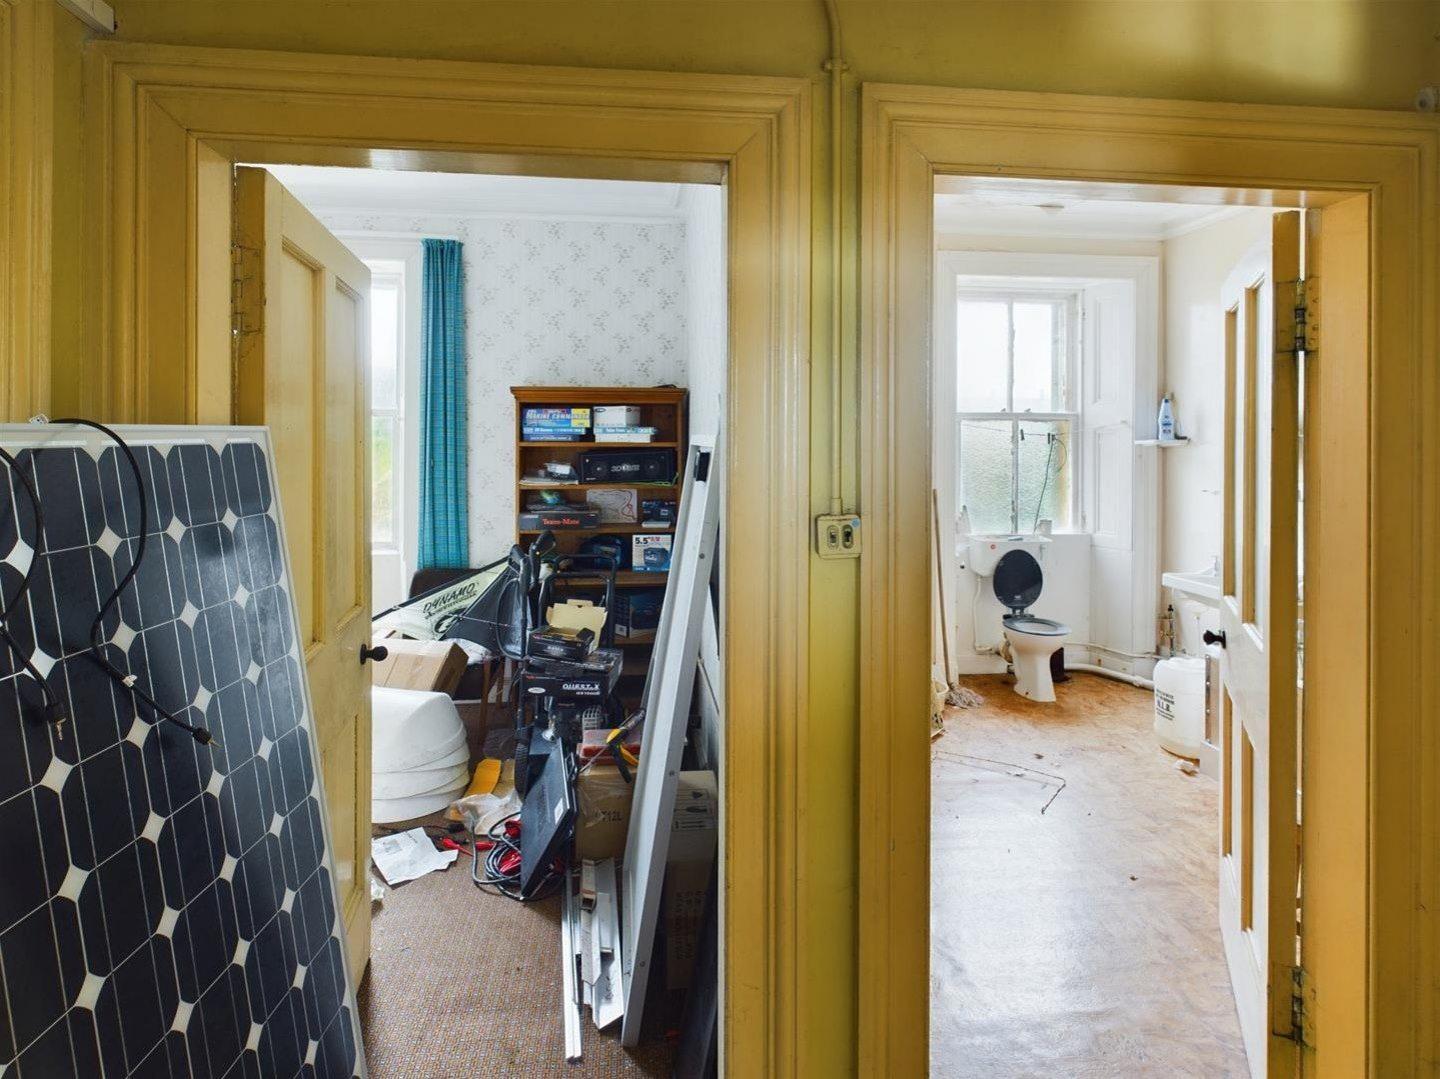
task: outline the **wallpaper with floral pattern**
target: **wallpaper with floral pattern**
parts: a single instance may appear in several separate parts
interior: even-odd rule
[[[330,229],[458,238],[464,245],[468,356],[471,562],[478,565],[501,557],[513,541],[514,469],[512,385],[687,385],[684,223],[533,217],[330,213],[319,215]]]

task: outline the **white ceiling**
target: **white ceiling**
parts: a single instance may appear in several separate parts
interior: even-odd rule
[[[395,171],[377,169],[310,166],[265,165],[305,205],[316,212],[439,213],[476,214],[488,213],[565,215],[677,220],[685,216],[683,193],[687,185],[675,183]]]
[[[1073,185],[1046,187],[1041,182],[1029,181],[1008,185],[994,182],[935,194],[935,228],[937,233],[948,234],[1159,241],[1169,239],[1243,212],[1269,212],[1236,206],[1163,201],[1131,201],[1105,197],[1090,197]]]

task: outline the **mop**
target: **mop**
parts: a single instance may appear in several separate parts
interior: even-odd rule
[[[932,488],[932,509],[935,553],[935,577],[939,607],[944,668],[944,679],[934,679],[937,697],[943,691],[943,699],[938,699],[932,710],[932,738],[943,732],[943,705],[965,708],[975,707],[983,704],[983,697],[974,690],[958,685],[952,675],[949,636],[948,614],[944,595],[942,546],[937,492]]]

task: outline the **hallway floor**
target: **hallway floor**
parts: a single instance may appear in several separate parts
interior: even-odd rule
[[[1038,705],[1016,695],[1007,676],[965,679],[985,700],[979,708],[947,710],[945,733],[932,743],[932,884],[931,1077],[1203,1077],[1248,1076],[1218,930],[1216,841],[1217,785],[1207,777],[1185,775],[1153,739],[1151,693],[1081,673],[1057,689],[1058,703]]]

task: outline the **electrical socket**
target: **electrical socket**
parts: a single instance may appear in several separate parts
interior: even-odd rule
[[[816,527],[815,541],[819,557],[830,559],[858,558],[861,551],[861,518],[855,514],[820,515],[815,519]]]

